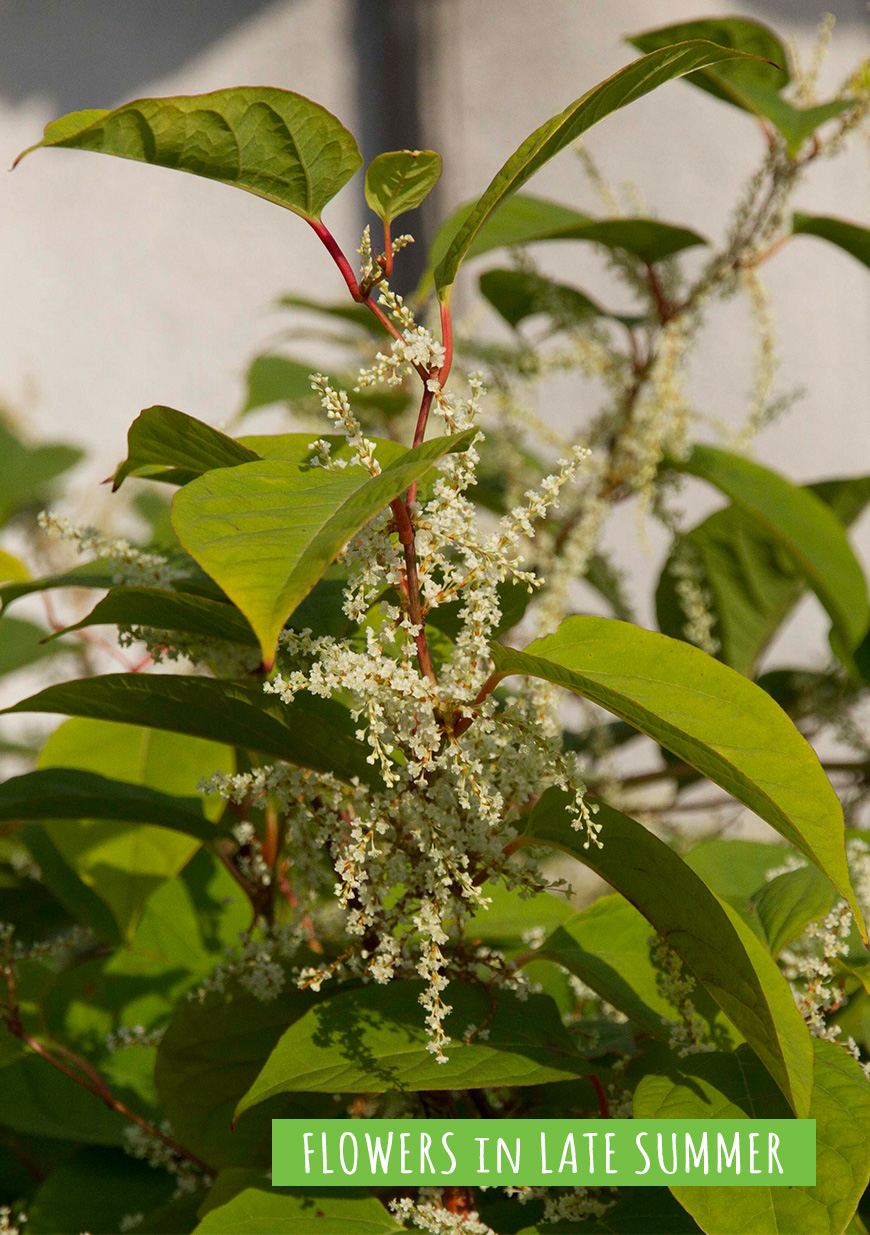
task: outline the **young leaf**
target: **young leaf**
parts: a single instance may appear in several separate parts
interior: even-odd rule
[[[191,594],[173,592],[157,588],[133,587],[118,587],[111,590],[85,618],[49,637],[54,640],[69,632],[100,625],[145,626],[168,631],[226,640],[257,648],[258,642],[247,621],[233,605]]]
[[[827,505],[806,488],[793,484],[769,469],[742,457],[709,446],[697,445],[686,461],[675,466],[712,484],[755,520],[786,552],[829,614],[844,644],[852,652],[860,643],[870,623],[870,602],[862,569],[850,545],[842,524]]]
[[[558,789],[549,789],[535,806],[519,844],[544,845],[565,851],[586,864],[630,900],[666,940],[758,1054],[799,1116],[806,1117],[812,1073],[811,1041],[788,984],[763,945],[728,905],[718,899],[672,849],[636,822],[600,802],[597,820],[602,824],[601,845],[584,848],[582,835],[572,827],[572,816],[567,812],[568,796]]]
[[[846,1229],[870,1176],[870,1088],[857,1063],[838,1045],[816,1038],[812,1039],[815,1056],[808,1117],[816,1121],[816,1185],[771,1187],[764,1184],[752,1188],[672,1186],[671,1191],[705,1231],[813,1231],[825,1235],[838,1235]],[[697,1054],[679,1061],[668,1075],[648,1075],[640,1080],[634,1099],[634,1116],[640,1119],[748,1119],[788,1117],[788,1111],[757,1059],[743,1046],[734,1054]]]
[[[380,154],[370,163],[365,175],[365,199],[370,208],[381,220],[388,223],[401,214],[417,208],[431,191],[440,177],[442,169],[441,156],[434,151],[405,150]]]
[[[157,405],[142,411],[128,430],[128,456],[118,467],[113,477],[113,491],[117,490],[127,476],[136,475],[162,479],[161,469],[170,469],[174,483],[185,483],[213,468],[224,468],[258,460],[261,455],[201,421],[171,408]]]
[[[424,988],[419,981],[397,980],[384,987],[364,987],[323,999],[285,1032],[251,1088],[237,1106],[236,1115],[277,1094],[299,1091],[337,1093],[408,1091],[532,1085],[585,1076],[591,1069],[562,1025],[555,1005],[548,997],[533,995],[524,1003],[508,992],[500,991],[495,1011],[484,987],[451,983],[449,1001],[453,1009],[445,1024],[453,1039],[446,1051],[448,1062],[439,1064],[427,1047],[428,1040],[419,997]],[[489,1035],[465,1040],[468,1026],[487,1027]]]
[[[870,228],[829,216],[814,216],[796,212],[792,218],[792,228],[793,234],[813,235],[826,240],[839,247],[870,268]]]
[[[398,1235],[405,1230],[378,1199],[358,1189],[286,1189],[272,1187],[268,1178],[263,1178],[259,1186],[245,1182],[239,1191],[217,1207],[209,1205],[192,1235],[275,1235],[279,1232],[316,1232],[322,1229],[324,1235]],[[221,1186],[225,1172],[219,1178],[214,1191]]]
[[[10,778],[0,786],[0,820],[79,819],[96,819],[149,824],[177,831],[202,841],[210,841],[228,833],[203,818],[201,799],[177,797],[146,786],[112,779],[102,775],[73,768],[48,767]]]
[[[346,710],[333,701],[301,694],[288,706],[255,687],[196,676],[121,674],[99,676],[51,686],[9,708],[5,712],[45,712],[100,719],[200,737],[273,756],[348,780],[357,775],[364,783],[377,783],[377,773],[367,761],[368,748],[355,738],[355,725]]]
[[[531,134],[498,172],[483,195],[473,207],[435,270],[435,280],[440,299],[446,299],[460,266],[481,228],[507,197],[516,191],[548,161],[603,118],[668,81],[694,71],[719,64],[740,57],[743,53],[696,40],[654,51],[627,66],[589,91]]]
[[[173,503],[173,526],[183,546],[242,611],[257,635],[267,667],[273,663],[280,633],[288,617],[310,591],[344,545],[380,511],[447,453],[466,448],[476,433],[470,429],[463,434],[431,440],[408,451],[373,478],[359,467],[334,472],[271,461],[254,463],[208,473],[178,492]]]
[[[809,866],[783,873],[764,885],[750,899],[763,926],[771,954],[775,957],[801,935],[810,923],[824,919],[836,902],[838,894],[828,879],[814,867]]]
[[[200,95],[138,99],[110,111],[91,110],[72,113],[47,125],[43,139],[23,152],[15,162],[39,147],[62,147],[89,150],[185,171],[243,189],[284,207],[309,220],[318,220],[324,207],[360,167],[362,159],[353,137],[330,112],[303,96],[273,87],[236,87]]]
[[[612,619],[578,615],[563,622],[555,634],[533,641],[523,653],[495,645],[492,650],[498,677],[516,673],[543,678],[582,695],[635,726],[731,794],[776,829],[824,872],[847,899],[863,931],[863,918],[851,885],[845,856],[843,815],[840,803],[813,750],[778,705],[758,686],[689,644]]]

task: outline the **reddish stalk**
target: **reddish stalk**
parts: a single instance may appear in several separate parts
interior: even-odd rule
[[[595,1091],[598,1102],[600,1115],[603,1118],[610,1118],[609,1104],[607,1095],[603,1085],[599,1077],[595,1073],[590,1073],[589,1078]]]
[[[451,310],[449,298],[441,302],[440,309],[440,316],[442,336],[442,342],[445,352],[445,360],[437,374],[439,385],[443,388],[447,381],[452,366],[454,346]]]
[[[437,685],[437,679],[425,635],[425,628],[420,595],[414,530],[406,507],[402,499],[396,498],[391,504],[400,542],[403,547],[404,554],[409,616],[413,624],[419,628],[415,640],[418,663],[421,671],[432,683]]]

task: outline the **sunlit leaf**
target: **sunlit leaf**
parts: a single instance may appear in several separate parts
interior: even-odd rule
[[[129,475],[147,476],[157,474],[155,478],[161,479],[160,470],[169,469],[175,483],[184,483],[213,468],[223,468],[257,460],[260,456],[254,451],[201,421],[169,407],[155,406],[141,412],[128,430],[128,456],[115,471],[112,490],[117,490]]]
[[[542,678],[582,695],[635,726],[721,787],[769,823],[825,873],[848,900],[858,921],[864,922],[850,882],[845,853],[842,808],[815,752],[773,700],[754,683],[692,646],[630,624],[591,616],[576,616],[563,622],[556,633],[534,641],[522,652],[493,645],[497,675],[522,674]]]
[[[405,150],[380,154],[370,163],[365,175],[365,198],[372,211],[385,222],[389,222],[399,215],[418,207],[434,187],[441,175],[442,165],[441,156],[434,151]]]
[[[199,95],[137,99],[111,111],[90,110],[72,113],[47,125],[43,139],[23,152],[19,159],[39,147],[62,147],[94,151],[181,170],[244,189],[312,220],[319,219],[322,209],[360,167],[362,159],[353,137],[329,111],[301,95],[273,87],[239,87]]]

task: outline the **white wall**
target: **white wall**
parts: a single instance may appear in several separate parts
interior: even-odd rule
[[[106,494],[89,486],[123,456],[126,427],[141,407],[161,401],[218,424],[238,409],[245,362],[284,322],[268,308],[280,291],[314,285],[324,295],[340,294],[341,283],[302,221],[255,198],[166,171],[78,152],[38,152],[0,182],[0,395],[23,412],[38,435],[82,441],[95,453],[81,473],[80,495],[97,510]],[[126,95],[196,92],[236,83],[269,83],[311,94],[354,128],[357,124],[351,0],[206,1],[64,5],[63,0],[9,0],[0,7],[0,37],[9,85],[0,80],[0,163],[37,139],[43,123],[72,106],[110,106]],[[733,8],[720,0],[427,0],[423,0],[426,97],[422,141],[446,156],[442,203],[448,208],[483,188],[494,170],[530,130],[634,55],[619,39],[625,32]],[[807,386],[807,398],[760,442],[759,458],[801,479],[869,471],[870,274],[851,259],[809,238],[795,241],[769,269],[780,333],[784,381]],[[611,180],[637,182],[660,217],[719,236],[740,186],[762,152],[752,121],[684,84],[674,83],[600,125],[589,142]],[[743,418],[753,344],[742,303],[715,312],[691,388],[698,407],[732,422]],[[867,154],[860,146],[847,158],[813,172],[796,199],[805,209],[868,219]],[[835,6],[840,21],[825,79],[833,84],[867,51],[867,24],[861,0]],[[536,179],[532,191],[597,210],[573,156],[567,152]],[[742,6],[808,48],[816,15],[811,0]],[[553,247],[542,255],[547,266],[602,296],[609,286],[596,254]],[[648,587],[656,573],[662,542],[654,537],[652,558],[638,544],[633,517],[626,511],[615,520],[609,541]],[[555,384],[544,411],[561,424],[594,411],[588,389],[572,378]],[[355,182],[328,211],[329,222],[348,249],[355,248],[358,216]],[[809,603],[781,654],[823,636],[826,624]],[[43,66],[37,75],[11,69],[21,62]],[[867,524],[858,543],[870,552]]]

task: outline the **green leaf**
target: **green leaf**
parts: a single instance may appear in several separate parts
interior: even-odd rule
[[[251,647],[259,646],[256,637],[242,614],[233,605],[190,594],[171,592],[163,589],[140,587],[118,587],[111,590],[85,618],[53,635],[52,640],[73,631],[101,625],[117,625],[125,627],[143,626],[191,635],[228,640]]]
[[[145,1213],[169,1201],[173,1192],[173,1178],[164,1171],[155,1171],[148,1162],[138,1162],[122,1151],[106,1148],[89,1147],[78,1151],[55,1169],[39,1189],[28,1207],[28,1229],[36,1235],[55,1235],[59,1232],[87,1231],[94,1235],[111,1235],[120,1230],[122,1218],[132,1213]]]
[[[805,867],[781,874],[759,889],[751,898],[765,931],[771,953],[775,957],[799,937],[810,923],[821,920],[830,912],[837,900],[837,893],[829,880],[814,867]]]
[[[207,842],[227,834],[203,817],[201,799],[176,797],[147,787],[72,768],[50,767],[10,778],[0,786],[0,820],[77,819],[87,818],[151,824],[177,831]]]
[[[2,1070],[3,1100],[0,1123],[23,1133],[97,1145],[121,1145],[126,1121],[114,1111],[107,1108],[102,1101],[33,1053],[4,1066]]]
[[[320,771],[330,771],[346,781],[358,776],[366,783],[377,783],[377,774],[367,762],[368,748],[355,738],[355,727],[347,711],[333,701],[300,694],[291,705],[285,705],[256,687],[195,676],[171,675],[111,674],[52,686],[11,707],[4,712],[44,712],[99,719],[189,735],[271,755]]]
[[[731,907],[717,898],[672,849],[636,822],[600,802],[597,820],[602,824],[601,847],[583,848],[583,835],[572,827],[573,817],[567,812],[568,795],[550,788],[533,810],[519,845],[545,845],[565,851],[587,865],[626,897],[655,927],[759,1055],[796,1112],[805,1117],[809,1098],[811,1055],[810,1037],[784,977],[762,944]]]
[[[439,1064],[427,1047],[428,1039],[419,997],[425,988],[419,981],[397,980],[384,987],[369,987],[343,992],[320,1002],[285,1032],[251,1088],[237,1106],[237,1116],[273,1095],[297,1091],[339,1093],[437,1090],[538,1084],[584,1076],[591,1070],[562,1024],[555,1005],[548,997],[533,995],[524,1003],[508,992],[499,993],[495,1011],[484,987],[451,983],[443,998],[454,1009],[444,1024],[453,1040],[446,1049],[448,1062]],[[463,1040],[469,1025],[490,1030],[487,1039]]]
[[[748,899],[767,881],[768,872],[782,867],[789,852],[783,845],[743,840],[715,839],[701,842],[683,855],[684,861],[718,896],[728,900]]]
[[[277,403],[302,404],[305,410],[319,407],[318,397],[312,389],[310,379],[313,373],[323,372],[321,366],[301,362],[291,357],[278,354],[265,354],[254,359],[248,369],[246,402],[240,413],[242,417],[259,408]],[[349,375],[326,375],[330,385],[347,393],[352,406],[375,409],[388,416],[396,416],[408,406],[409,396],[402,388],[373,387],[355,391],[356,377]],[[305,438],[304,446],[310,446],[315,434],[284,435]],[[345,440],[337,435],[325,435],[327,440],[334,441],[338,444]],[[364,311],[377,326],[379,320],[363,307]],[[309,448],[306,458],[312,453]]]
[[[783,548],[830,615],[835,627],[850,651],[857,647],[870,625],[870,602],[862,569],[850,545],[842,524],[828,506],[812,492],[791,483],[772,471],[746,459],[702,444],[694,448],[688,460],[675,466],[712,484],[755,520]]]
[[[282,1117],[325,1117],[322,1099],[283,1096],[259,1110],[247,1113],[233,1126],[233,1110],[252,1084],[286,1029],[318,1001],[314,995],[299,991],[292,982],[274,999],[266,1003],[233,984],[228,994],[209,995],[202,1001],[180,1001],[157,1052],[156,1081],[163,1109],[180,1141],[213,1167],[271,1165],[271,1119]]]
[[[533,1227],[523,1227],[516,1235],[638,1235],[639,1231],[646,1235],[699,1235],[701,1229],[664,1188],[634,1186],[621,1191],[615,1206],[599,1217],[592,1217],[577,1223],[541,1223]]]
[[[215,1208],[209,1208],[199,1225],[195,1228],[194,1235],[392,1235],[403,1230],[380,1201],[360,1190],[350,1188],[297,1190],[273,1188],[265,1178],[260,1186],[245,1186],[227,1202]],[[223,1179],[221,1175],[215,1188],[220,1188]]]
[[[16,436],[0,414],[0,524],[5,522],[19,511],[40,502],[51,490],[51,482],[80,460],[83,452],[77,448],[59,444],[32,447]]]
[[[692,39],[704,39],[720,46],[751,54],[752,59],[739,59],[707,67],[686,76],[688,81],[720,99],[741,106],[733,91],[745,88],[747,83],[762,83],[778,90],[788,84],[791,78],[789,57],[786,47],[771,29],[756,20],[740,17],[716,17],[673,24],[631,36],[626,41],[639,50],[647,53],[680,44]]]
[[[26,566],[21,560],[4,550],[0,548],[0,582],[21,582],[29,580],[31,576]]]
[[[544,942],[536,954],[555,962],[580,978],[602,998],[625,1014],[637,1029],[668,1041],[671,1023],[676,1019],[675,1009],[661,994],[657,980],[657,972],[650,955],[650,925],[648,920],[621,895],[608,895],[600,898],[586,909],[562,922]],[[714,1020],[718,1010],[714,1005],[712,1017],[707,1016],[708,1024]]]
[[[115,573],[114,569],[99,562],[87,562],[79,565],[66,572],[35,579],[26,578],[19,582],[9,582],[0,588],[0,605],[4,611],[14,601],[24,596],[56,588],[107,588],[112,585]]]
[[[836,245],[870,268],[870,228],[830,216],[814,216],[796,212],[792,218],[792,230],[794,234],[814,235]]]
[[[686,617],[676,590],[678,563],[685,558],[698,584],[710,593],[715,636],[720,646],[716,657],[750,677],[762,652],[803,593],[805,587],[802,576],[780,540],[740,506],[731,505],[709,516],[677,541],[660,576],[656,592],[656,613],[660,631],[673,637],[685,638]],[[818,482],[806,487],[823,501],[846,527],[852,524],[870,500],[870,477],[858,477]]]
[[[62,905],[76,922],[93,930],[97,937],[114,945],[121,942],[122,936],[113,915],[108,906],[76,873],[59,851],[43,826],[29,823],[23,830],[22,837],[28,849],[41,871],[41,881],[58,903]]]
[[[401,214],[417,208],[432,190],[441,176],[442,166],[441,156],[434,151],[405,150],[380,154],[370,163],[365,175],[365,199],[371,210],[382,220],[388,223]]]
[[[183,546],[244,613],[259,639],[266,667],[273,665],[279,635],[288,617],[310,591],[345,544],[379,512],[448,452],[465,450],[477,432],[470,429],[463,434],[435,439],[408,451],[373,478],[359,467],[336,472],[273,461],[260,462],[208,473],[178,492],[173,503],[173,526]]]
[[[543,678],[590,699],[654,739],[760,816],[817,865],[847,899],[858,922],[864,922],[851,886],[845,855],[842,807],[813,750],[771,698],[756,685],[689,644],[612,619],[578,615],[563,622],[556,633],[531,643],[523,653],[493,645],[496,672],[500,678],[516,673]]]
[[[306,310],[345,322],[365,330],[369,334],[380,339],[388,332],[378,318],[364,305],[344,302],[322,302],[303,295],[285,294],[278,299],[277,304],[281,306]]]
[[[34,664],[46,658],[69,650],[69,645],[54,644],[49,645],[42,641],[49,638],[49,632],[32,622],[3,616],[0,620],[0,677],[9,674]]]
[[[36,785],[43,784],[46,806],[58,803],[59,817],[42,816],[47,833],[66,862],[109,905],[124,936],[130,938],[147,899],[163,881],[177,874],[195,853],[203,836],[214,838],[220,834],[207,819],[194,813],[192,798],[202,777],[217,771],[232,772],[235,766],[230,748],[195,737],[174,737],[125,725],[110,725],[99,720],[77,719],[62,725],[49,738],[40,754]],[[146,813],[148,798],[154,812],[164,808],[173,830],[136,819]],[[95,800],[96,783],[105,779],[106,792],[112,791],[115,800],[101,807]],[[58,801],[66,782],[70,795],[80,793],[81,814],[74,815],[75,806]],[[223,810],[220,798],[209,804],[209,814]],[[86,816],[88,801],[97,805],[97,816]],[[134,819],[124,821],[125,798]]]
[[[254,451],[201,421],[171,408],[158,405],[142,411],[128,430],[128,456],[116,469],[113,480],[113,491],[117,490],[129,475],[161,477],[161,471],[169,468],[176,483],[184,483],[214,468],[225,468],[257,460],[261,457]]]
[[[808,1117],[816,1121],[817,1166],[815,1186],[731,1188],[674,1186],[670,1190],[706,1232],[732,1230],[763,1235],[767,1232],[816,1232],[820,1235],[840,1235],[854,1212],[870,1175],[870,1088],[856,1061],[837,1045],[814,1038],[815,1067]],[[697,1055],[681,1060],[671,1075],[651,1075],[642,1079],[635,1093],[634,1110],[635,1118],[724,1119],[788,1117],[788,1112],[757,1060],[744,1046],[732,1055]]]
[[[63,117],[47,125],[42,141],[24,151],[15,162],[39,147],[62,147],[90,150],[185,171],[243,189],[288,209],[309,220],[318,220],[323,208],[361,166],[362,159],[353,137],[329,111],[300,95],[273,87],[237,87],[200,95],[138,99],[110,111],[80,111]]]
[[[611,318],[627,324],[637,324],[643,319],[624,317],[610,313],[581,291],[568,285],[558,283],[535,272],[509,269],[488,270],[479,279],[480,291],[507,323],[516,329],[527,318],[539,314],[545,314],[551,318],[554,329],[562,329],[588,322],[597,317]]]
[[[482,941],[492,945],[518,944],[525,932],[539,928],[549,931],[573,916],[571,906],[561,898],[544,893],[522,899],[518,890],[506,888],[502,883],[494,887],[488,884],[483,890],[490,903],[489,908],[478,910],[468,919],[465,932],[469,939]]]
[[[658,50],[634,62],[593,88],[531,134],[498,172],[483,195],[472,209],[435,270],[435,280],[440,298],[446,299],[460,266],[481,228],[507,197],[516,191],[548,161],[603,118],[668,81],[688,73],[740,57],[742,53],[697,40]]]

